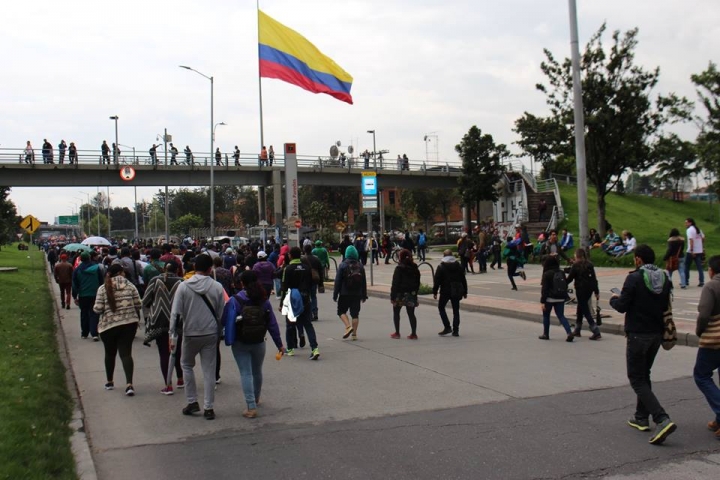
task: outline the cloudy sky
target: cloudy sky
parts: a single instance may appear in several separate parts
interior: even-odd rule
[[[533,87],[544,80],[539,68],[546,47],[559,59],[570,55],[567,0],[264,0],[259,6],[269,15],[304,35],[354,77],[352,106],[323,95],[315,95],[277,80],[263,79],[265,144],[297,143],[298,154],[325,155],[334,141],[372,151],[372,136],[365,131],[375,128],[378,149],[388,149],[392,158],[405,152],[411,159],[425,159],[427,148],[443,161],[457,162],[454,147],[473,124],[514,149],[513,121],[525,112],[545,114],[544,97]],[[218,128],[217,143],[225,153],[237,144],[243,153],[257,152],[260,146],[258,93],[256,4],[255,0],[127,0],[112,3],[94,0],[0,2],[2,61],[0,79],[0,148],[22,148],[29,139],[38,150],[44,137],[56,146],[61,139],[75,142],[79,149],[99,149],[102,140],[114,141],[114,125],[108,116],[119,115],[119,141],[145,153],[165,127],[178,144],[206,152],[209,141],[209,81],[177,66],[188,65],[215,78],[215,121],[229,124]],[[661,67],[660,93],[675,92],[696,100],[689,76],[704,69],[720,49],[720,4],[715,0],[680,2],[673,0],[577,0],[581,48],[605,20],[610,31],[640,27],[637,63],[647,68]],[[45,222],[73,212],[81,194],[74,189],[14,188],[11,195],[22,214],[33,214]],[[111,188],[113,204],[132,207],[132,188]],[[148,199],[157,189],[138,189],[139,196]],[[422,139],[429,132],[437,136],[437,146]],[[680,134],[692,140],[696,132],[688,126]]]

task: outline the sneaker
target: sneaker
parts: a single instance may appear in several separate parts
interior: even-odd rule
[[[574,338],[575,338],[573,334],[571,333],[570,335],[569,333],[566,339],[566,342],[573,342]]]
[[[88,337],[88,335],[81,335],[81,339],[87,339]]]
[[[671,418],[667,418],[661,422],[657,425],[656,430],[652,437],[650,438],[649,443],[655,445],[659,445],[663,443],[669,435],[675,431],[678,427],[669,419]]]
[[[70,304],[67,304],[66,307],[67,311],[68,310],[71,308]]]
[[[353,333],[351,339],[353,341],[357,341],[358,337],[356,333]]]
[[[347,326],[345,330],[345,332],[342,338],[345,339],[347,339],[354,331],[352,327],[353,326]]]
[[[125,390],[125,395],[130,397],[134,396],[135,392],[133,387],[132,385],[128,385]]]
[[[599,333],[595,333],[590,337],[588,338],[591,340],[598,340],[602,338],[601,334],[598,332]]]
[[[704,283],[700,283],[699,282],[698,287],[703,287],[704,285]]]
[[[717,433],[720,428],[720,423],[716,421],[712,421],[708,423],[707,426],[709,430]]]
[[[291,357],[295,355],[294,350],[295,349],[287,349],[286,351],[286,355]]]
[[[526,275],[525,271],[520,271],[520,274],[519,274],[521,278],[525,281],[526,279]]]
[[[544,340],[549,340],[549,336],[547,335],[542,335],[538,337],[539,339]]]
[[[459,337],[459,332],[457,331],[453,331],[452,334],[453,337]]]
[[[440,336],[444,336],[449,334],[452,333],[452,329],[446,327],[441,331],[437,334]]]
[[[415,340],[419,339],[418,338],[416,334],[412,334],[407,336],[407,339]]]
[[[246,418],[252,419],[257,417],[257,410],[255,409],[248,409],[242,413],[242,416]]]
[[[165,395],[169,396],[174,394],[173,387],[171,386],[166,386],[159,392]]]
[[[114,382],[107,382],[104,386],[105,390],[113,390],[114,388]]]
[[[214,409],[206,409],[205,411],[204,409],[203,415],[206,420],[214,420],[215,418],[215,416]]]
[[[679,288],[684,289],[686,289],[688,287],[684,285],[680,285],[682,286]]]
[[[632,427],[637,429],[637,430],[645,432],[650,430],[649,423],[649,419],[638,419],[634,416],[627,421],[628,425]]]
[[[200,408],[198,402],[188,403],[182,410],[183,415],[192,415],[192,414],[200,411]]]
[[[581,336],[581,332],[579,331],[573,331],[572,334],[575,338],[576,337],[580,338]]]
[[[92,339],[94,342],[98,342],[99,341],[99,337],[97,336],[93,336]]]
[[[304,348],[306,344],[306,339],[304,335],[299,337],[299,346],[300,348]]]
[[[318,318],[318,313],[314,313],[313,316],[312,320],[314,321],[318,321],[319,317]]]
[[[401,337],[399,333],[395,332],[391,334],[390,337],[394,339],[400,339]]]
[[[185,385],[184,384],[184,380],[183,378],[179,378],[177,379],[177,383],[176,385],[178,389],[184,389]]]
[[[63,302],[61,305],[61,309],[65,309],[65,305],[66,306]]]
[[[313,349],[310,357],[311,360],[318,360],[318,359],[320,355],[319,349],[316,347],[317,348]]]
[[[215,382],[216,385],[218,385],[222,383],[221,380],[221,378],[217,378]]]

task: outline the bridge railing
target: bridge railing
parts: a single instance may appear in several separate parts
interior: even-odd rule
[[[256,154],[241,154],[236,158],[232,152],[222,152],[219,161],[215,155],[209,155],[205,152],[187,154],[180,150],[173,161],[172,155],[168,153],[166,161],[165,152],[161,150],[157,151],[154,158],[148,153],[134,155],[125,151],[116,156],[111,152],[105,155],[99,150],[78,150],[72,158],[67,150],[62,157],[58,149],[54,149],[49,157],[43,155],[42,149],[35,147],[30,155],[22,148],[0,148],[0,164],[17,164],[31,167],[35,165],[72,165],[76,167],[83,165],[143,165],[165,167],[185,166],[209,167],[212,163],[214,167],[228,170],[240,167],[252,167],[260,169],[272,167],[284,167],[284,159],[282,155],[277,155],[272,159],[262,159]],[[321,171],[327,169],[353,171],[371,170],[378,171],[396,171],[401,174],[412,171],[436,174],[447,173],[457,173],[461,171],[459,164],[444,163],[440,164],[428,164],[422,160],[386,159],[380,156],[366,160],[362,157],[335,157],[311,155],[297,155],[298,167],[316,169]]]

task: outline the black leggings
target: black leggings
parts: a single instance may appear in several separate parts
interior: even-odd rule
[[[108,382],[113,382],[116,356],[119,354],[125,375],[127,384],[132,384],[134,365],[132,357],[132,344],[138,327],[138,323],[132,323],[113,327],[100,333],[100,337],[104,345],[105,351],[105,361],[106,377]]]
[[[160,365],[163,378],[163,384],[166,383],[170,356],[169,339],[169,333],[166,332],[159,337],[156,341],[160,360]],[[183,379],[183,373],[181,363],[180,361],[181,355],[182,336],[180,334],[177,339],[176,350],[176,354],[174,366],[176,374],[178,379]]]
[[[411,334],[416,335],[417,322],[415,314],[415,307],[411,307],[405,306],[407,311],[410,323],[411,330]],[[395,328],[395,332],[399,334],[400,326],[400,313],[403,307],[399,306],[393,306],[393,320]]]

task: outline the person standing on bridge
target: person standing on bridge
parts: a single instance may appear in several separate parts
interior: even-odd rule
[[[102,162],[104,164],[109,164],[110,162],[110,148],[107,144],[106,140],[103,140],[103,142],[101,146]]]
[[[274,149],[272,145],[270,145],[268,153],[269,166],[272,166],[274,161],[275,154]]]
[[[677,427],[671,420],[652,390],[650,374],[652,367],[663,340],[664,330],[664,314],[671,306],[671,297],[672,285],[665,271],[654,265],[656,253],[647,245],[639,245],[634,251],[634,257],[636,270],[627,275],[620,294],[612,294],[609,305],[617,311],[625,314],[624,327],[627,340],[626,353],[627,376],[637,398],[635,414],[627,421],[628,425],[641,431],[650,431],[649,421],[650,415],[657,425],[655,433],[650,437],[650,443],[656,445],[661,444]]]
[[[65,154],[66,154],[67,145],[63,138],[60,143],[59,146],[59,163],[62,164],[64,163]]]
[[[263,166],[268,164],[268,154],[267,150],[265,146],[262,146],[261,151],[259,157],[259,166]]]
[[[170,143],[170,147],[171,159],[170,164],[173,165],[178,165],[177,161],[178,149],[172,144],[174,143]]]
[[[52,158],[52,146],[48,141],[47,139],[44,139],[44,142],[42,148],[43,163],[47,164],[48,163],[53,163]]]
[[[149,151],[152,166],[153,165],[157,165],[157,145],[153,144]]]
[[[240,166],[240,151],[237,145],[236,144],[233,155],[234,161],[234,165],[236,166]]]
[[[192,165],[193,163],[193,154],[189,146],[185,146],[184,153],[186,157],[186,165]]]
[[[708,262],[709,266],[708,273],[710,280],[703,288],[698,305],[698,311],[696,333],[699,338],[699,345],[693,375],[696,384],[705,397],[715,416],[713,420],[708,423],[708,429],[714,432],[714,437],[720,441],[720,390],[713,380],[713,372],[720,369],[720,276],[716,276],[720,269],[720,256],[712,256]]]
[[[222,155],[220,150],[219,147],[216,149],[215,156],[216,166],[223,166],[222,159]]]
[[[77,163],[77,148],[74,143],[75,142],[71,142],[68,150],[69,154],[69,164],[73,164]]]
[[[25,155],[25,163],[28,164],[34,164],[34,151],[30,141],[28,140],[24,151]]]
[[[113,158],[113,162],[116,166],[117,165],[119,164],[119,159],[121,151],[120,152],[119,146],[114,143],[112,143]]]

